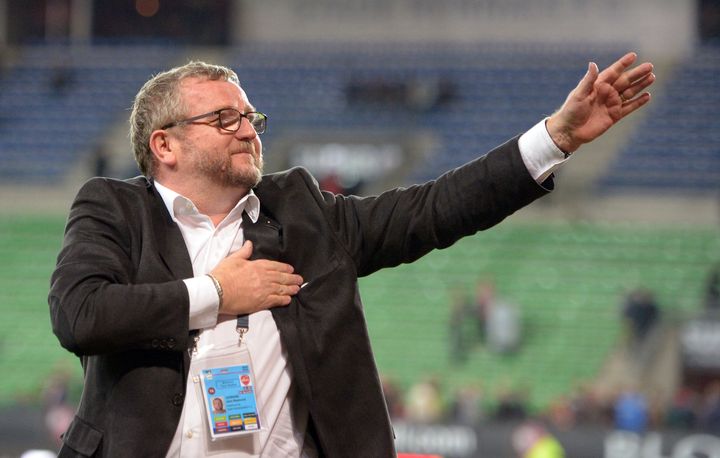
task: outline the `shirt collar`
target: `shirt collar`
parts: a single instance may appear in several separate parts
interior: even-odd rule
[[[182,214],[195,213],[200,213],[191,200],[154,180],[154,185],[158,191],[167,209],[174,221],[177,221],[177,217]],[[239,217],[244,210],[254,224],[259,219],[260,205],[259,199],[252,189],[242,198],[241,198],[229,214],[238,214]]]

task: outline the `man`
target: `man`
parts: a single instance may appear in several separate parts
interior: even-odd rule
[[[255,111],[232,70],[195,62],[155,76],[138,92],[131,116],[131,134],[135,155],[144,176],[128,180],[92,179],[81,188],[71,209],[49,296],[53,328],[62,345],[82,358],[86,384],[76,418],[65,435],[60,456],[332,456],[375,457],[394,456],[394,442],[358,294],[357,277],[419,258],[434,248],[447,247],[460,238],[492,225],[552,189],[552,172],[568,155],[650,100],[644,89],[655,80],[649,63],[630,68],[637,58],[631,52],[600,73],[594,63],[557,113],[483,157],[424,185],[392,190],[372,198],[345,197],[320,192],[314,179],[302,168],[262,177],[262,145],[258,135],[265,130],[266,117]],[[205,371],[234,370],[252,368],[260,427],[257,432],[212,441],[201,384]]]
[[[216,413],[225,413],[224,404],[222,398],[213,398],[213,412]]]

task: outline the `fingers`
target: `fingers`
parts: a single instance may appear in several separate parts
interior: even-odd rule
[[[652,73],[647,73],[639,79],[633,81],[628,87],[624,88],[616,88],[623,102],[629,101],[630,100],[643,91],[652,84],[654,83],[655,79],[655,75]]]
[[[272,295],[268,297],[268,301],[273,305],[271,306],[285,306],[289,305],[292,299],[291,300],[291,295]]]
[[[279,272],[268,272],[268,280],[272,285],[276,285],[280,287],[280,291],[284,293],[285,289],[282,288],[286,287],[292,287],[291,289],[296,293],[304,282],[303,278],[299,275],[295,274],[290,274]],[[297,287],[297,290],[294,288]]]
[[[650,101],[651,97],[650,93],[644,93],[638,97],[634,98],[623,103],[621,110],[622,118],[633,112],[644,105]]]
[[[301,276],[295,273],[293,266],[281,262],[266,260],[248,260],[252,252],[252,244],[246,242],[237,252],[222,261],[212,272],[220,282],[224,291],[222,307],[219,313],[230,314],[252,313],[274,307],[288,305],[292,297],[298,293],[304,280]]]
[[[650,93],[642,92],[655,82],[656,77],[653,72],[654,67],[650,62],[643,63],[631,69],[628,68],[635,63],[637,56],[633,51],[625,55],[602,72],[601,72],[597,80],[610,84],[618,94],[622,102],[621,111],[621,118],[631,113],[647,103],[650,99]]]
[[[637,58],[637,54],[633,52],[629,52],[615,62],[599,74],[599,80],[613,85],[617,80],[625,71],[629,67],[634,63]]]
[[[246,240],[243,244],[239,250],[230,256],[235,256],[247,260],[249,260],[252,254],[253,249],[253,245],[250,240]]]
[[[280,262],[275,261],[263,260],[257,260],[252,262],[256,263],[260,267],[268,271],[275,271],[281,273],[290,274],[294,272],[294,269],[292,265]]]
[[[594,84],[597,79],[599,71],[597,66],[594,62],[590,62],[588,66],[588,70],[578,85],[577,90],[577,94],[582,97],[586,97],[591,94],[593,90]]]
[[[610,84],[618,93],[624,102],[633,98],[654,82],[653,65],[647,62],[639,65],[631,69],[627,69],[636,61],[637,56],[633,51],[625,55],[599,74],[598,81]]]
[[[614,84],[616,88],[625,88],[646,77],[652,73],[654,66],[650,63],[646,62],[625,72],[618,78]]]
[[[276,284],[278,285],[273,285],[268,289],[272,290],[266,295],[269,297],[289,297],[296,295],[300,290],[300,286],[294,284],[288,285],[284,285]]]
[[[253,311],[263,310],[279,306],[285,306],[290,304],[292,297],[300,291],[303,280],[301,276],[294,274],[287,274],[281,273],[275,276],[274,281],[269,279],[259,285],[256,285],[256,289],[252,292],[256,295],[257,302],[251,305]]]
[[[280,262],[265,260],[256,260],[255,262],[257,263],[265,269],[271,271],[275,271],[287,273],[292,273],[294,270],[292,266],[288,264]],[[234,253],[228,256],[228,260],[235,258],[241,259],[245,261],[250,260],[254,246],[250,240],[246,240],[243,244],[241,248]]]
[[[280,273],[276,280],[267,286],[269,291],[267,296],[270,306],[285,305],[289,304],[292,296],[296,295],[300,290],[304,280],[300,275],[292,274]]]

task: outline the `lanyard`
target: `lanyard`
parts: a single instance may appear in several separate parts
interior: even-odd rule
[[[248,332],[249,328],[249,314],[244,314],[242,315],[238,315],[236,323],[236,330],[238,334],[238,346],[241,346],[244,336]],[[191,331],[191,337],[193,341],[191,345],[187,350],[190,356],[197,354],[197,346],[199,339],[199,331]]]
[[[244,314],[242,315],[238,315],[237,319],[236,330],[238,334],[238,345],[240,346],[245,335],[249,329],[249,314]]]

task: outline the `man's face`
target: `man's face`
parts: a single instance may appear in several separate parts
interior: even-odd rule
[[[219,183],[226,186],[254,187],[260,180],[263,166],[262,145],[258,135],[247,119],[242,118],[239,130],[233,133],[220,129],[216,118],[209,117],[198,122],[184,126],[178,136],[181,146],[178,162],[178,170],[186,176],[199,176],[213,183]],[[225,108],[233,108],[243,113],[255,111],[243,90],[235,84],[225,81],[213,81],[194,78],[190,78],[181,82],[181,94],[188,109],[187,118]]]

